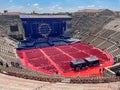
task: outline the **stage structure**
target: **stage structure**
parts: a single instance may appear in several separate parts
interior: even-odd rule
[[[66,15],[20,15],[20,17],[22,21],[24,29],[25,35],[25,39],[30,38],[39,38],[46,37],[44,38],[49,37],[58,37],[62,35],[63,35],[64,31],[72,29],[71,28],[71,24],[70,20],[72,19],[70,16]]]

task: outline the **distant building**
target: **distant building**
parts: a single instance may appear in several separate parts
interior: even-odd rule
[[[82,14],[95,15],[99,15],[97,14],[102,15],[106,15],[110,16],[111,15],[115,15],[115,12],[112,11],[108,9],[97,9],[99,10],[95,9],[83,9],[85,10],[80,10],[75,13],[76,14]]]

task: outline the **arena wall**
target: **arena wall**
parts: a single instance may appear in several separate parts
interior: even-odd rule
[[[3,35],[7,35],[19,40],[22,39],[23,39],[24,35],[24,31],[23,28],[22,23],[18,15],[0,15],[0,31],[2,31],[1,35],[2,34]]]

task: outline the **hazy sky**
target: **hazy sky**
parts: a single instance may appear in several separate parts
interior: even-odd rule
[[[78,11],[78,10],[87,8],[88,10],[88,8],[95,9],[102,8],[106,8],[114,10],[119,10],[120,12],[120,0],[0,0],[0,12],[3,12],[3,10],[13,11],[24,12],[32,12],[33,10],[40,13],[49,12],[47,13],[52,12],[71,12]]]

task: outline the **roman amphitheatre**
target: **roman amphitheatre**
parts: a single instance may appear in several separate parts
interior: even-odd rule
[[[35,12],[31,13],[10,12],[6,11],[0,14],[0,78],[0,86],[1,90],[120,90],[120,11],[114,11],[107,9],[97,9],[99,10],[91,9],[83,9],[85,10],[80,10],[76,12],[71,13],[67,13],[41,14]]]

